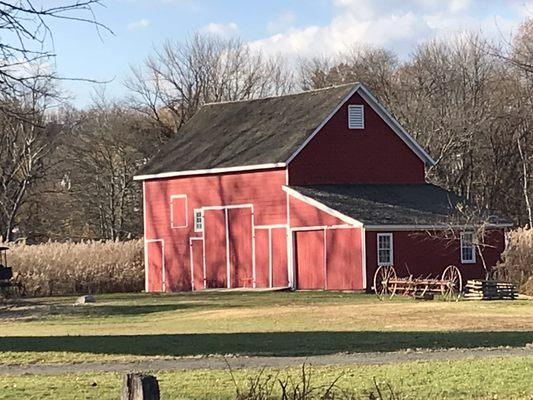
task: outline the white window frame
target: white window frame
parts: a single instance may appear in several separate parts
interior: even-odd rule
[[[466,232],[461,232],[460,237],[460,251],[461,263],[464,264],[475,264],[476,262],[476,248],[474,242],[474,232],[468,231],[464,231]],[[470,259],[465,259],[463,256],[463,249],[468,247],[465,245],[465,241],[464,237],[467,235],[471,236],[470,245],[472,252],[472,258]]]
[[[203,209],[201,208],[197,208],[193,210],[193,218],[194,232],[203,232],[204,226],[204,216]],[[201,228],[198,228],[197,223],[197,214],[200,214],[201,220]]]
[[[393,256],[394,258],[393,245],[393,233],[378,233],[377,236],[376,240],[377,256],[377,262],[378,266],[390,266],[394,265]],[[388,237],[390,241],[390,260],[387,262],[382,262],[380,259],[380,246],[379,248],[380,241],[380,237]],[[381,249],[384,250],[386,249]]]
[[[171,228],[173,229],[184,228],[188,227],[188,202],[187,195],[185,194],[179,194],[177,195],[171,195],[170,198],[170,218]],[[174,225],[174,216],[173,203],[174,199],[178,199],[176,198],[185,198],[185,225]]]
[[[364,105],[358,104],[351,104],[349,105],[348,106],[348,128],[351,130],[364,129],[365,127],[365,114]],[[351,109],[360,109],[361,111],[361,126],[355,126],[351,125],[350,117],[350,113]]]

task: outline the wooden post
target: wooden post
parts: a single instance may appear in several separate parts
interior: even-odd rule
[[[160,400],[160,394],[158,382],[156,377],[139,373],[129,373],[123,376],[123,382],[121,400]]]

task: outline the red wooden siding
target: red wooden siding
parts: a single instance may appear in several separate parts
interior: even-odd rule
[[[171,197],[171,224],[172,228],[178,228],[187,227],[188,223],[187,206],[187,200],[186,196],[175,196]]]
[[[272,248],[272,287],[286,287],[289,285],[288,278],[287,255],[287,232],[286,228],[275,228],[271,230]]]
[[[294,242],[296,266],[296,280],[298,289],[325,289],[325,271],[324,240],[324,230],[311,230],[309,231],[297,231],[294,235]]]
[[[159,292],[163,291],[163,267],[164,269],[163,243],[160,241],[151,241],[146,243],[147,260],[147,264],[148,270],[150,274],[150,278],[148,281],[148,290],[151,292]]]
[[[347,223],[303,201],[290,196],[289,195],[290,211],[290,223],[291,227],[321,226],[330,225],[343,225]]]
[[[206,272],[206,288],[223,288],[227,287],[227,270],[226,235],[225,210],[206,210],[204,213],[204,227],[206,252],[205,256]]]
[[[368,184],[375,183],[383,184],[388,183],[424,183],[424,163],[392,130],[370,106],[356,93],[339,110],[297,156],[292,161],[289,165],[289,181],[291,185],[350,183]],[[365,129],[348,129],[347,108],[349,104],[364,104]]]
[[[286,224],[287,215],[286,194],[282,189],[282,185],[286,184],[286,169],[267,170],[213,175],[203,175],[149,180],[145,181],[145,236],[147,240],[165,240],[165,264],[168,277],[166,290],[176,291],[183,290],[191,290],[191,264],[189,237],[203,237],[202,232],[194,232],[193,213],[194,209],[204,207],[249,204],[254,204],[254,225],[263,225]],[[225,235],[220,236],[215,233],[224,228],[223,211],[218,210],[211,215],[205,214],[204,226],[206,238],[206,267],[211,286],[227,285],[226,266]],[[171,228],[171,197],[175,195],[187,195],[187,227]],[[244,252],[249,243],[250,234],[246,234],[234,233],[234,248]],[[151,281],[157,280],[157,273],[149,262],[148,267],[148,284],[151,288]],[[284,252],[280,257],[286,257],[286,245]],[[241,246],[240,240],[248,243]]]
[[[228,222],[228,238],[230,261],[231,288],[244,287],[251,288],[253,284],[253,267],[252,244],[252,214],[250,206],[245,208],[227,209]]]
[[[363,289],[361,234],[361,228],[338,228],[336,229],[329,229],[302,231],[294,231],[294,240],[297,283],[297,289],[358,290]]]
[[[255,229],[255,249],[256,271],[256,288],[269,288],[269,265],[270,261],[269,246],[269,229]]]
[[[362,265],[361,228],[352,228],[350,229],[332,229],[326,231],[326,249],[327,253],[326,262],[326,288],[333,290],[346,290],[363,289]]]
[[[430,235],[423,231],[395,231],[393,235],[393,263],[399,276],[406,276],[411,274],[415,276],[440,275],[448,265],[456,265],[461,271],[464,279],[485,278],[485,273],[481,259],[478,253],[475,264],[461,264],[460,251],[459,247],[460,241],[451,242],[447,239],[435,237],[438,233]],[[494,230],[486,240],[490,247],[484,247],[483,255],[488,266],[492,267],[496,264],[505,245],[504,234],[502,230]],[[378,232],[372,231],[366,231],[366,240],[367,278],[371,283],[377,264],[376,236]]]
[[[191,240],[191,251],[192,253],[191,260],[193,267],[194,287],[192,288],[195,290],[200,290],[204,288],[204,283],[203,260],[203,240]]]

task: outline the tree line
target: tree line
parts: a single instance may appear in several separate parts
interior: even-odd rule
[[[467,34],[452,40],[432,40],[417,46],[408,58],[402,60],[393,51],[370,47],[357,47],[337,56],[287,60],[280,57],[268,57],[252,49],[240,39],[196,34],[183,41],[167,41],[140,64],[133,67],[125,82],[129,95],[123,99],[108,97],[103,89],[96,89],[92,104],[84,109],[76,109],[64,101],[58,87],[58,77],[48,70],[43,72],[40,58],[34,60],[28,55],[24,74],[2,80],[2,65],[0,72],[0,235],[9,240],[24,237],[29,241],[134,238],[142,235],[142,189],[132,178],[138,169],[170,139],[180,134],[180,128],[204,103],[258,98],[358,81],[363,82],[437,161],[427,172],[429,181],[454,191],[479,205],[510,218],[518,225],[532,224],[533,114],[533,19],[527,19],[510,41],[496,45],[481,35]],[[90,11],[99,1],[78,2],[71,5]],[[12,74],[15,57],[4,54],[5,64],[11,59],[11,67],[5,69]],[[100,25],[88,17],[85,22]],[[36,24],[47,15],[39,15]]]

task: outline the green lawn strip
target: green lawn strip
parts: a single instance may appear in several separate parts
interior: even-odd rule
[[[533,395],[533,357],[510,357],[508,358],[468,359],[459,361],[413,362],[391,365],[369,366],[347,366],[311,367],[310,372],[311,385],[315,387],[328,385],[339,376],[338,386],[343,390],[362,395],[374,390],[373,377],[384,390],[388,382],[400,399],[461,399],[465,398],[486,399],[531,399]],[[118,398],[121,384],[121,374],[111,373],[89,373],[48,376],[40,375],[0,376],[0,399],[92,399],[105,400]],[[175,399],[235,399],[235,388],[228,370],[191,370],[189,371],[161,372],[156,374],[160,382],[162,398]],[[282,379],[289,374],[295,383],[300,380],[301,368],[293,367],[284,369],[268,369],[263,372],[264,377],[272,375]],[[246,390],[248,378],[258,377],[259,369],[242,369],[233,372],[241,390]]]
[[[491,347],[507,346],[522,347],[533,340],[531,332],[384,332],[380,331],[340,332],[318,331],[320,332],[286,332],[153,335],[85,336],[15,337],[3,337],[0,341],[0,364],[15,364],[93,361],[130,361],[138,357],[181,357],[237,354],[252,356],[303,356],[341,353],[382,352],[398,351],[417,348],[430,349]]]

